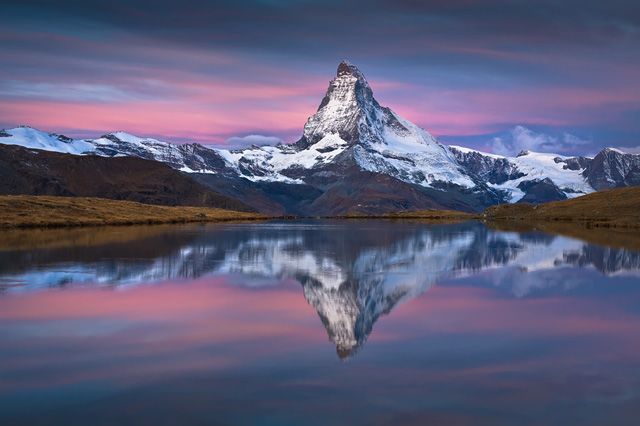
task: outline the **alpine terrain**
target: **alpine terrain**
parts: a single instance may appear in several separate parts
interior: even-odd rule
[[[235,199],[262,212],[276,214],[337,215],[357,213],[374,214],[400,210],[433,208],[478,211],[495,204],[522,202],[538,203],[572,198],[602,189],[640,184],[640,155],[628,154],[607,147],[594,157],[569,157],[546,153],[522,152],[514,158],[485,153],[462,147],[446,146],[426,131],[378,103],[367,80],[357,67],[347,62],[341,62],[315,114],[308,119],[300,139],[291,145],[258,146],[237,150],[216,149],[195,143],[175,144],[119,132],[107,134],[95,139],[78,140],[25,127],[0,131],[0,144],[19,145],[30,150],[54,151],[72,156],[135,157],[164,163],[224,196]],[[30,193],[29,189],[15,185],[10,193]]]

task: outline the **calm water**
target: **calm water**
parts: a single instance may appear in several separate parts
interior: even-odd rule
[[[14,232],[0,234],[0,424],[76,424],[80,425],[167,424],[254,424],[277,425],[378,424],[637,425],[640,417],[640,251],[593,245],[573,238],[543,234],[493,231],[479,224],[439,225],[369,221],[319,222],[307,222]]]

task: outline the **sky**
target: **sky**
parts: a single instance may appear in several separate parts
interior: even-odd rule
[[[640,153],[640,2],[632,0],[484,1],[460,0],[336,1],[332,0],[188,1],[58,1],[4,0],[0,33],[0,127],[7,128],[23,124],[74,137],[96,137],[107,132],[120,131],[177,142],[193,141],[233,147],[254,143],[294,142],[301,134],[306,119],[315,112],[342,58],[356,64],[368,78],[378,101],[436,135],[441,141],[506,154],[523,149],[587,155],[609,145]]]

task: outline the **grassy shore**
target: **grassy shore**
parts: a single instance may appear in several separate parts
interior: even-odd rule
[[[406,211],[376,215],[348,215],[340,218],[355,218],[362,219],[369,218],[408,219],[432,221],[452,222],[470,220],[482,220],[489,223],[502,223],[508,227],[523,225],[542,224],[549,230],[552,225],[558,229],[560,224],[571,225],[579,225],[584,228],[629,228],[636,229],[640,228],[640,187],[631,187],[601,191],[572,199],[535,205],[529,204],[504,204],[491,207],[479,214],[475,214],[449,210],[426,210]]]
[[[547,203],[538,205],[520,204],[500,205],[488,208],[481,217],[485,220],[492,222],[524,222],[529,224],[554,223],[576,224],[589,228],[640,228],[640,187],[630,187],[601,191],[573,199]]]
[[[100,198],[37,196],[0,196],[0,228],[55,227],[110,225],[154,224],[173,223],[206,222],[266,219],[264,215],[211,208],[195,207],[174,207],[151,205],[134,202],[104,199]]]
[[[103,225],[123,225],[254,220],[267,219],[264,215],[219,209],[198,207],[169,207],[97,198],[40,196],[0,196],[0,228],[31,227],[57,227]],[[472,220],[481,220],[499,227],[510,227],[522,225],[533,226],[553,232],[552,228],[566,228],[570,225],[579,225],[584,228],[640,229],[640,187],[630,187],[597,192],[573,199],[537,205],[523,204],[507,204],[490,207],[482,215],[449,210],[427,210],[396,212],[378,215],[349,215],[337,217],[345,219],[375,219],[373,218],[420,220],[445,223]]]

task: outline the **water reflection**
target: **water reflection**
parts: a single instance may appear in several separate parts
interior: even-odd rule
[[[296,222],[211,226],[186,226],[10,232],[0,236],[0,425],[227,424],[324,425],[328,424],[567,425],[635,425],[640,415],[640,268],[637,249],[610,247],[543,233],[495,231],[474,223],[444,226],[409,223],[349,222]]]
[[[7,293],[19,293],[48,288],[83,286],[110,286],[118,288],[170,280],[191,280],[206,276],[236,277],[237,285],[256,287],[266,286],[290,279],[302,284],[304,299],[316,310],[341,359],[354,354],[368,338],[376,321],[402,303],[415,298],[443,279],[477,276],[492,270],[487,283],[517,297],[569,290],[584,283],[572,273],[563,273],[563,268],[589,268],[605,275],[640,275],[640,251],[592,245],[577,239],[534,232],[523,233],[496,231],[477,223],[429,226],[407,223],[355,222],[294,222],[213,226],[160,227],[71,231],[73,238],[63,231],[53,231],[67,236],[67,240],[47,236],[46,232],[37,233],[38,248],[3,249],[0,253],[0,288]],[[93,239],[86,236],[95,231]]]

